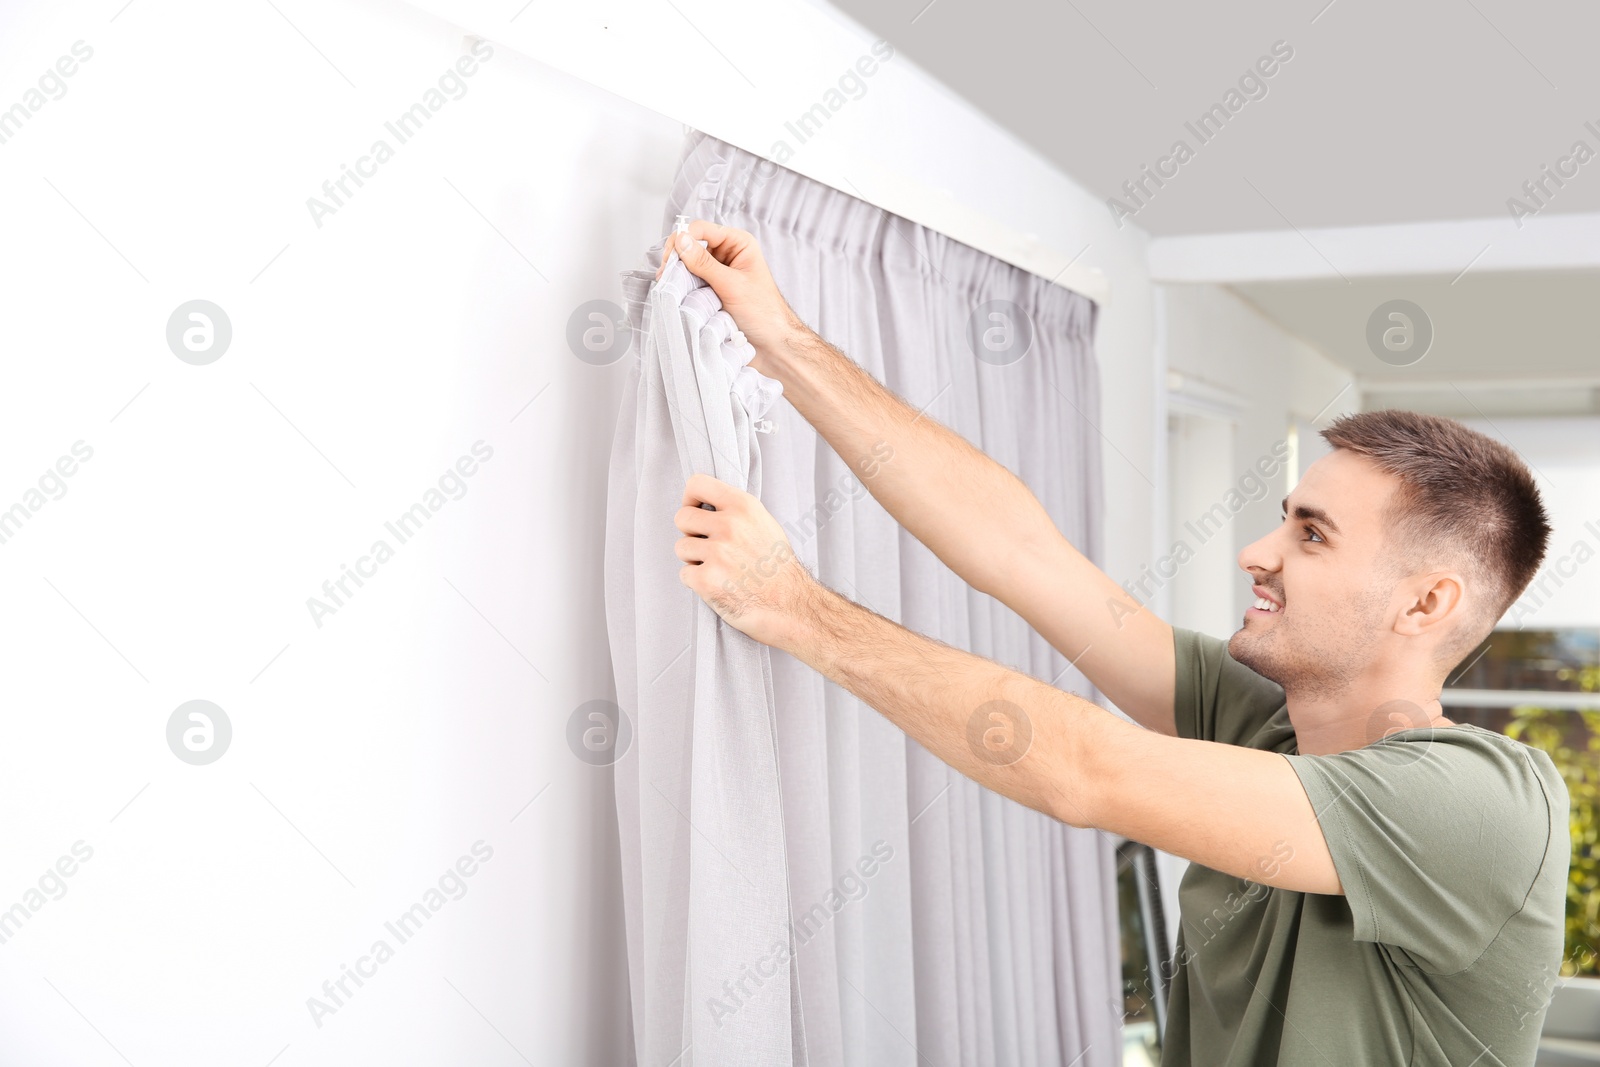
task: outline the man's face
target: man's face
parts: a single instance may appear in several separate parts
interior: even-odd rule
[[[1377,656],[1384,632],[1395,583],[1384,511],[1399,482],[1359,455],[1338,449],[1310,466],[1286,501],[1286,515],[1278,527],[1240,552],[1239,565],[1249,573],[1256,595],[1272,602],[1267,609],[1252,606],[1228,646],[1234,658],[1262,675],[1300,693],[1328,695],[1341,691]]]

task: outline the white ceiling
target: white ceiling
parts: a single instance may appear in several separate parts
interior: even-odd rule
[[[1600,151],[1600,70],[1592,51],[1600,35],[1600,4],[1560,0],[1531,9],[1508,0],[1313,0],[1144,5],[1104,0],[833,0],[839,9],[897,48],[1100,197],[1118,196],[1137,209],[1131,221],[1165,242],[1197,240],[1187,262],[1217,262],[1229,239],[1190,237],[1274,230],[1293,238],[1263,248],[1291,249],[1330,270],[1320,279],[1256,281],[1251,264],[1235,261],[1225,281],[1269,318],[1354,372],[1371,398],[1454,412],[1600,411],[1600,352],[1594,323],[1600,304],[1600,270],[1509,271],[1501,258],[1538,248],[1587,245],[1591,232],[1561,217],[1600,211],[1600,158],[1591,159],[1546,198],[1531,231],[1514,225],[1508,198],[1537,206],[1521,187],[1583,142]],[[1439,241],[1440,272],[1392,278],[1386,270],[1352,270],[1334,228],[1389,226],[1480,219]],[[1422,307],[1437,333],[1428,355],[1409,367],[1392,367],[1375,356],[1366,341],[1367,319],[1380,304],[1399,297]],[[1203,144],[1189,127],[1281,40],[1294,54]],[[1139,206],[1119,188],[1170,151],[1181,138],[1194,154]],[[1429,249],[1436,231],[1423,227],[1360,237],[1375,264]],[[1544,384],[1506,388],[1507,379]]]
[[[1386,393],[1389,400],[1451,414],[1520,411],[1597,412],[1594,385],[1600,385],[1600,364],[1595,335],[1596,314],[1600,311],[1600,270],[1479,275],[1473,272],[1459,278],[1419,277],[1237,284],[1232,288],[1270,317],[1354,373],[1369,394]],[[1376,309],[1393,299],[1409,300],[1423,310],[1432,328],[1433,340],[1425,355],[1406,367],[1381,359],[1367,343],[1367,324]],[[1538,399],[1516,395],[1503,384],[1509,379],[1546,381]],[[1423,385],[1433,400],[1415,397],[1408,385]]]
[[[1134,217],[1152,235],[1362,225],[1510,215],[1505,201],[1582,139],[1600,147],[1586,120],[1600,128],[1600,70],[1592,51],[1600,35],[1600,4],[1561,0],[1532,7],[1507,0],[1297,0],[1293,3],[1245,0],[1205,4],[1131,4],[1108,0],[835,0],[837,7],[900,50],[1100,196],[1120,196],[1120,186],[1185,139],[1196,152]],[[1279,40],[1294,52],[1265,83],[1266,95],[1245,103],[1204,145],[1186,127],[1223,96]],[[1547,200],[1550,214],[1600,211],[1600,163],[1597,158]]]

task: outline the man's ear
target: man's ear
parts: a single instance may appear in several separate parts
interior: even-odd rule
[[[1457,571],[1437,571],[1417,576],[1407,584],[1407,599],[1395,623],[1395,632],[1404,636],[1432,636],[1440,638],[1452,631],[1461,622],[1466,609],[1464,601],[1465,583],[1463,576]]]

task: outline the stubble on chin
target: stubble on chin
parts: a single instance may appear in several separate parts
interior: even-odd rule
[[[1248,623],[1233,634],[1228,643],[1229,654],[1238,662],[1265,678],[1284,686],[1285,664],[1281,663],[1271,647],[1273,635],[1248,633]]]

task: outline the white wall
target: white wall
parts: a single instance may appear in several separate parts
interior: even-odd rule
[[[564,343],[569,313],[583,301],[608,296],[657,231],[682,127],[501,49],[319,230],[305,201],[358,156],[462,54],[460,33],[388,2],[281,5],[306,38],[271,8],[139,1],[125,9],[31,9],[26,45],[6,34],[7,71],[40,72],[82,38],[94,52],[51,102],[4,146],[6,342],[7,389],[0,391],[0,507],[12,506],[79,439],[94,453],[0,548],[0,635],[12,697],[0,759],[0,909],[12,906],[80,839],[93,854],[0,948],[0,1029],[6,1062],[219,1064],[276,1064],[477,1063],[550,1063],[624,1063],[630,1044],[609,773],[580,763],[565,745],[567,718],[582,701],[613,695],[600,599],[605,470],[623,363],[601,369],[578,361]],[[196,296],[217,302],[232,320],[232,347],[207,367],[179,362],[164,339],[168,314]],[[184,764],[166,747],[166,721],[180,703],[200,697],[222,706],[234,729],[226,755],[208,767]],[[481,839],[494,854],[407,944],[384,930]],[[494,452],[406,545],[384,530],[481,439]],[[306,1002],[382,937],[396,953],[319,1029]],[[383,537],[396,553],[319,629],[306,602]],[[17,76],[0,87],[13,100],[30,84]]]
[[[1500,623],[1500,629],[1552,629],[1572,627],[1600,628],[1600,417],[1528,418],[1462,419],[1468,425],[1513,447],[1532,467],[1550,519],[1552,531],[1545,560],[1538,575]]]
[[[1163,614],[1171,624],[1219,636],[1231,633],[1239,621],[1233,607],[1240,576],[1236,567],[1227,564],[1226,553],[1233,547],[1234,521],[1213,521],[1217,504],[1225,502],[1238,483],[1234,441],[1239,427],[1228,417],[1184,410],[1169,415],[1168,449],[1169,455],[1170,521],[1158,560],[1168,562],[1140,575],[1150,589],[1168,572],[1174,576],[1165,588],[1168,598]],[[1195,558],[1186,560],[1183,547],[1195,552]]]
[[[0,509],[20,502],[29,515],[0,545],[0,634],[12,696],[0,759],[0,909],[21,902],[28,915],[0,946],[0,1034],[16,1062],[143,1063],[625,1063],[630,1043],[609,777],[569,753],[564,731],[579,703],[612,695],[602,610],[600,545],[606,462],[624,363],[595,368],[567,348],[568,317],[587,300],[617,298],[616,276],[655,239],[682,129],[675,119],[518,55],[504,37],[540,33],[543,4],[479,29],[495,52],[405,145],[383,127],[426,94],[466,48],[459,27],[384,0],[221,7],[188,0],[8,5],[0,41],[0,107],[9,106],[80,39],[94,52],[3,146],[7,385],[0,393]],[[1105,270],[1115,295],[1100,324],[1110,570],[1121,574],[1143,560],[1156,482],[1150,300],[1140,231],[1116,231],[1099,204],[906,64],[891,66],[841,133],[898,167]],[[230,348],[205,367],[179,361],[165,339],[173,309],[199,297],[220,305],[232,323]],[[167,747],[167,722],[180,703],[199,698],[225,710],[233,738],[216,763],[192,767]],[[406,944],[384,930],[480,840],[494,853]],[[385,529],[480,440],[494,451],[406,544]],[[663,100],[694,79],[665,67],[666,44],[706,43],[687,28],[631,37],[614,21],[610,46],[631,62],[655,61]],[[318,227],[306,202],[386,136],[396,151]],[[383,938],[395,952],[318,1027],[306,1003]],[[306,603],[382,539],[395,551],[318,626]],[[750,65],[809,101],[830,83],[779,65],[796,38],[768,29]],[[865,44],[829,15],[795,3],[762,16],[820,20],[837,51],[808,53],[833,77]],[[58,483],[45,473],[80,440],[93,454]],[[93,855],[59,880],[45,873],[80,840]]]

